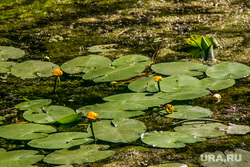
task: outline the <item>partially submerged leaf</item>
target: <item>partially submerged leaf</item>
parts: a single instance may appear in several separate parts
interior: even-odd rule
[[[232,124],[226,127],[219,127],[219,130],[224,131],[228,134],[246,134],[250,132],[250,128],[249,126],[237,125]]]
[[[154,147],[167,148],[181,148],[186,146],[185,142],[186,143],[194,143],[198,141],[191,135],[183,132],[172,132],[166,131],[164,132],[149,132],[142,134],[141,139],[144,143],[150,145]]]
[[[26,167],[30,166],[35,163],[42,160],[44,156],[45,155],[35,155],[39,152],[38,151],[30,150],[21,150],[9,151],[5,151],[3,148],[0,152],[0,163],[2,167]]]
[[[92,53],[105,52],[115,51],[116,49],[114,48],[118,45],[116,44],[106,44],[102,45],[95,45],[87,48],[89,51],[90,52]]]
[[[95,55],[87,55],[89,56],[84,56],[75,58],[66,62],[63,65],[62,63],[61,69],[66,72],[72,74],[83,72],[86,73],[94,69],[100,68],[103,67],[107,67],[111,64],[111,60],[103,56]]]
[[[38,123],[47,123],[51,124],[56,123],[60,123],[60,119],[65,119],[65,117],[74,114],[76,114],[74,110],[70,108],[62,106],[58,106],[52,105],[50,106],[44,107],[42,108],[30,109],[24,112],[23,116],[26,120]],[[65,120],[62,122],[67,123],[72,123]],[[73,119],[73,121],[77,121],[75,120]],[[78,117],[77,114],[76,116]],[[69,120],[71,120],[70,118]]]
[[[226,62],[218,64],[217,64],[211,67],[206,70],[206,73],[209,77],[221,79],[239,79],[246,76],[250,74],[250,67],[246,65],[239,63],[235,63]]]
[[[24,61],[26,62],[19,63],[13,66],[11,70],[11,74],[22,79],[30,78],[43,77],[49,77],[53,75],[53,73],[54,69],[59,68],[59,66],[50,62],[45,62],[37,60],[30,60],[28,61]]]
[[[159,90],[157,84],[158,83],[154,81],[154,76],[149,76],[151,77],[146,77],[139,79],[136,80],[130,83],[128,86],[129,89],[136,92],[146,92],[144,91],[153,92],[158,92]]]
[[[92,136],[88,133],[78,132],[61,132],[59,133],[51,134],[45,138],[37,139],[35,139],[29,142],[28,145],[33,146],[31,147],[46,149],[57,149],[68,148],[74,146],[81,145],[85,143],[89,143],[94,140],[87,137],[91,137]]]
[[[17,59],[23,56],[24,56],[25,52],[22,50],[21,49],[9,46],[0,46],[0,61],[7,61],[9,59]]]
[[[171,114],[167,114],[165,110],[160,111],[160,113],[164,114],[165,117],[181,119],[191,119],[198,118],[207,117],[213,114],[211,110],[197,106],[192,107],[194,106],[184,105],[178,105],[174,106],[174,112]]]
[[[72,150],[68,149],[64,149],[55,151],[51,154],[47,155],[44,159],[44,162],[51,164],[80,164],[89,162],[93,162],[107,158],[115,153],[115,151],[109,150],[105,150],[103,149],[107,149],[110,147],[107,145],[98,145],[94,144],[92,145],[81,145],[79,149]]]
[[[157,95],[152,94],[148,93],[123,93],[125,94],[120,94],[109,96],[104,98],[105,101],[119,101],[128,102],[132,103],[139,104],[143,105],[147,107],[151,107],[161,105],[168,103],[172,101],[171,99],[167,99],[159,98],[159,96]]]
[[[204,73],[208,67],[209,69],[209,66],[198,63],[192,62],[171,62],[167,63],[160,63],[156,64],[151,67],[153,71],[154,70],[157,73],[165,75],[172,75],[179,74],[192,76],[196,76],[203,75],[203,71]]]
[[[226,79],[210,78],[206,78],[202,79],[200,83],[201,83],[201,87],[204,88],[209,88],[211,90],[220,90],[228,88],[234,85],[235,84],[235,80],[233,79]]]
[[[188,125],[184,125],[175,127],[174,130],[178,132],[185,132],[197,137],[201,137],[212,138],[225,135],[225,132],[219,131],[218,128],[222,127],[222,128],[226,127],[226,125],[219,123],[208,123],[206,124],[202,123],[198,124],[198,123],[191,124],[189,123]]]
[[[95,83],[96,82],[105,82],[116,81],[126,79],[134,76],[144,71],[146,65],[148,65],[150,60],[148,57],[140,55],[129,55],[117,59],[113,61],[111,66],[107,67],[103,67],[95,69],[94,69],[83,75],[83,79],[93,79]]]
[[[122,118],[118,119],[115,119],[110,121],[108,120],[103,120],[99,122],[95,122],[93,125],[94,130],[96,138],[106,141],[116,143],[126,143],[134,141],[141,137],[139,136],[146,131],[146,127],[145,127],[144,123],[141,122],[137,120],[131,119],[127,119]],[[91,130],[90,127],[88,127],[88,131],[90,134]]]
[[[0,62],[0,73],[6,73],[10,72],[12,67],[17,63],[14,62]]]
[[[46,133],[52,133],[57,131],[56,129],[50,126],[46,125],[34,124],[29,123],[27,124],[13,124],[2,126],[0,126],[0,137],[7,138],[5,139],[22,140],[28,140],[40,138],[46,137],[49,135]]]
[[[112,101],[113,102],[108,102],[100,104],[91,105],[82,107],[78,109],[77,110],[78,114],[79,112],[83,113],[84,116],[87,116],[88,112],[93,111],[94,111],[99,114],[98,118],[111,119],[117,118],[118,117],[127,118],[141,115],[146,114],[143,112],[139,110],[146,110],[147,108],[147,107],[141,104],[133,103],[131,103],[123,101],[114,102]]]
[[[23,102],[22,102],[15,106],[15,108],[22,110],[28,110],[32,109],[41,108],[48,105],[53,101],[49,99],[37,99],[35,100],[30,100]]]

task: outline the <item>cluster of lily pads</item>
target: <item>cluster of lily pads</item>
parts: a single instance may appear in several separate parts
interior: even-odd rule
[[[132,92],[109,96],[104,98],[105,103],[84,106],[79,108],[75,111],[69,107],[51,105],[51,99],[42,99],[28,100],[17,105],[14,107],[23,112],[23,117],[30,123],[0,126],[0,137],[13,140],[23,140],[28,141],[28,145],[35,148],[56,150],[45,157],[42,155],[36,155],[37,151],[28,150],[10,151],[0,150],[0,162],[5,164],[14,163],[30,165],[43,159],[45,163],[64,165],[79,164],[87,162],[92,162],[109,157],[116,152],[108,149],[108,145],[93,144],[93,137],[89,126],[86,132],[58,132],[53,126],[44,124],[63,124],[76,122],[85,117],[91,111],[97,112],[100,120],[93,123],[93,129],[98,140],[113,143],[129,143],[140,140],[147,145],[154,147],[165,148],[180,148],[184,147],[188,144],[205,141],[208,138],[212,138],[229,134],[245,134],[250,132],[250,128],[247,126],[231,125],[227,126],[221,123],[203,122],[201,118],[207,117],[213,114],[210,110],[198,106],[180,105],[174,105],[175,112],[169,114],[161,106],[176,100],[188,100],[208,95],[211,91],[224,89],[235,85],[235,79],[239,79],[250,74],[250,68],[244,64],[227,62],[214,65],[212,67],[198,63],[192,62],[172,62],[155,64],[150,67],[157,75],[162,75],[162,82],[155,82],[154,75],[149,75],[131,82],[128,87]],[[104,82],[119,81],[130,78],[142,73],[146,67],[150,65],[150,58],[140,55],[129,55],[118,58],[113,61],[103,56],[97,55],[91,55],[79,57],[68,61],[61,65],[61,67],[53,63],[36,60],[31,60],[20,63],[8,61],[10,59],[17,59],[25,53],[15,49],[11,52],[11,47],[0,47],[0,73],[9,73],[21,79],[52,76],[54,69],[60,68],[62,71],[71,75],[82,74],[83,79],[93,80],[95,82]],[[147,128],[144,123],[132,118],[138,116],[143,115],[153,107],[158,107],[161,115],[165,117],[184,120],[190,120],[200,119],[200,122],[187,122],[180,126],[174,128],[175,131],[147,132]],[[200,80],[195,76],[206,76],[208,77]],[[17,57],[12,55],[20,55]]]

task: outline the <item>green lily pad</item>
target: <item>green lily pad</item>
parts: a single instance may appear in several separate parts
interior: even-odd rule
[[[201,87],[204,88],[209,88],[211,90],[220,90],[228,88],[234,85],[235,84],[235,80],[233,79],[226,79],[222,80],[215,78],[204,78],[206,79],[202,79],[201,82]]]
[[[194,143],[198,141],[191,135],[183,132],[172,132],[166,131],[164,132],[150,132],[142,134],[141,139],[145,144],[150,145],[154,147],[167,148],[181,148],[186,146],[185,142],[186,143]]]
[[[165,75],[172,75],[179,74],[192,76],[196,76],[203,75],[203,71],[204,73],[208,67],[209,69],[209,66],[198,63],[192,62],[172,62],[168,63],[162,63],[156,64],[151,67],[153,71],[154,70],[157,73]]]
[[[220,136],[224,136],[225,134],[226,133],[217,129],[222,127],[222,128],[226,127],[226,125],[219,123],[209,123],[205,124],[203,123],[197,124],[199,123],[193,123],[195,124],[191,124],[179,126],[175,127],[174,130],[178,132],[185,132],[197,137],[210,138],[214,138]]]
[[[136,80],[130,83],[128,86],[129,89],[136,92],[146,92],[144,91],[153,92],[157,92],[159,91],[158,87],[157,82],[154,81],[154,76],[149,76],[151,77],[146,77],[139,79]]]
[[[239,79],[246,76],[250,74],[250,67],[246,65],[239,63],[234,63],[227,62],[223,63],[217,64],[207,69],[206,73],[209,77],[221,79],[230,79],[228,78],[235,79]]]
[[[52,133],[57,131],[56,129],[50,126],[46,125],[34,124],[29,123],[27,124],[9,124],[11,125],[0,126],[0,137],[16,140],[28,140],[40,138],[46,137],[49,135],[46,133]]]
[[[3,149],[1,149],[0,152],[0,163],[2,167],[29,167],[37,162],[42,160],[44,156],[45,155],[35,155],[39,152],[38,151],[30,150],[20,150],[10,151],[6,151]]]
[[[224,153],[220,151],[212,152],[206,152],[200,155],[200,161],[202,162],[202,166],[207,167],[249,167],[250,165],[249,159],[250,155],[250,152],[245,150],[239,149],[234,150],[236,151],[232,151],[226,150]]]
[[[113,119],[117,117],[127,118],[132,117],[138,116],[140,115],[144,115],[145,113],[139,110],[145,110],[148,108],[143,105],[135,103],[122,102],[115,102],[111,101],[113,102],[108,102],[100,104],[91,105],[82,107],[76,110],[79,114],[81,112],[85,116],[87,116],[88,112],[93,111],[94,111],[99,114],[98,118],[105,119]]]
[[[250,128],[249,126],[237,125],[231,124],[230,126],[224,127],[219,127],[219,130],[224,131],[228,134],[246,134],[250,132]]]
[[[17,59],[23,56],[24,56],[25,52],[22,50],[14,47],[8,46],[0,46],[0,61],[7,61],[9,59]]]
[[[176,105],[178,106],[174,106],[174,112],[171,114],[166,114],[168,113],[164,110],[160,111],[160,113],[164,114],[165,117],[181,119],[191,119],[198,118],[207,117],[213,114],[213,112],[211,110],[197,106],[192,107],[194,106],[184,105]]]
[[[61,69],[66,72],[72,74],[83,72],[86,73],[90,71],[91,70],[103,67],[107,67],[111,64],[111,60],[103,56],[95,55],[87,55],[89,56],[84,56],[75,58],[66,62],[63,65],[62,63]]]
[[[107,145],[99,145],[93,144],[95,145],[81,145],[79,149],[72,150],[68,149],[66,149],[58,150],[46,156],[43,161],[50,164],[80,164],[89,162],[93,162],[107,158],[115,153],[115,151],[109,150],[105,150],[105,151],[102,149],[107,149],[110,147]]]
[[[88,133],[78,132],[62,132],[60,133],[51,134],[45,138],[37,139],[35,139],[29,142],[28,145],[30,145],[32,147],[46,149],[57,149],[68,148],[74,146],[80,145],[91,142],[94,140],[87,137],[91,137],[92,136]]]
[[[15,106],[15,108],[19,109],[20,110],[27,110],[31,109],[40,108],[50,104],[53,101],[49,99],[37,99],[35,100],[30,100],[23,102],[22,102]]]
[[[200,86],[201,84],[199,79],[186,75],[181,75],[177,74],[163,79],[160,83],[160,87],[162,92],[178,92],[182,90],[180,89],[195,89],[200,88]]]
[[[188,167],[188,165],[180,163],[165,163],[167,164],[163,164],[151,166],[148,167]]]
[[[37,123],[47,123],[51,124],[56,123],[60,123],[60,119],[64,119],[64,123],[72,123],[70,122],[65,121],[65,117],[74,114],[76,114],[74,110],[70,108],[62,106],[58,106],[52,105],[50,106],[43,107],[41,108],[31,109],[24,112],[23,116],[26,120]],[[79,114],[75,116],[78,117]],[[72,120],[75,121],[77,120]],[[69,120],[71,120],[70,118]]]
[[[160,92],[156,95],[160,98],[164,99],[179,100],[186,100],[193,99],[205,96],[209,94],[211,92],[209,91],[204,89],[196,88],[182,88],[180,89],[175,92]]]
[[[146,131],[146,127],[145,127],[144,123],[141,122],[137,120],[131,119],[126,119],[120,118],[122,119],[107,120],[103,120],[99,122],[95,122],[93,125],[93,127],[95,134],[96,138],[106,141],[116,143],[128,143],[136,140],[141,137],[139,136]],[[89,133],[91,132],[91,128],[89,126],[88,129],[87,129]]]
[[[11,70],[11,74],[12,74],[17,77],[19,77],[22,79],[30,78],[43,77],[49,77],[53,75],[53,73],[54,69],[59,68],[59,66],[50,62],[45,62],[37,60],[30,60],[28,61],[24,61],[26,62],[19,63],[13,66]]]
[[[106,44],[102,45],[95,45],[87,48],[89,51],[90,52],[92,53],[105,52],[115,51],[116,49],[114,48],[118,45],[116,44]]]
[[[0,62],[0,73],[6,73],[10,72],[12,67],[17,63],[14,62]]]
[[[116,81],[126,79],[134,76],[144,71],[145,67],[145,66],[149,64],[150,60],[148,57],[140,55],[129,55],[117,59],[113,61],[111,66],[107,67],[103,67],[95,69],[90,71],[84,75],[83,74],[83,79],[93,79],[95,83],[96,82],[103,82]]]
[[[109,96],[104,98],[105,101],[120,101],[134,103],[143,105],[147,107],[159,106],[157,105],[159,105],[168,103],[172,101],[171,99],[163,99],[158,97],[160,96],[156,95],[147,93],[123,93],[125,94],[120,94]]]

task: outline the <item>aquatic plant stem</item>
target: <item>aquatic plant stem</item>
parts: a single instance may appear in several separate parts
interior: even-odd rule
[[[96,143],[96,139],[93,128],[93,120],[91,118],[91,130],[94,141],[95,145]]]
[[[157,82],[159,93],[161,91],[160,84],[160,82]]]
[[[53,93],[56,93],[57,83],[59,76],[57,76],[55,77],[54,88]]]

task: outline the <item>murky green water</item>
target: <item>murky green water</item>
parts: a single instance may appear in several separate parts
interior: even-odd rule
[[[250,39],[249,28],[250,4],[248,0],[204,0],[200,1],[184,0],[167,1],[157,0],[131,0],[127,1],[119,0],[109,0],[105,1],[93,0],[78,1],[74,0],[44,0],[40,1],[24,0],[8,1],[2,0],[0,4],[0,45],[17,47],[25,50],[26,54],[19,62],[32,59],[40,60],[45,56],[49,56],[52,62],[59,65],[73,58],[89,54],[86,48],[93,45],[114,43],[118,44],[116,52],[101,53],[102,55],[112,59],[131,54],[142,54],[151,58],[160,47],[160,51],[157,58],[157,62],[166,62],[189,58],[185,52],[183,39],[189,37],[192,33],[216,38],[221,46],[215,50],[215,56],[218,62],[230,61],[250,65],[249,43]],[[21,102],[23,96],[36,96],[53,99],[53,104],[65,105],[74,109],[87,105],[103,102],[102,98],[113,94],[129,92],[127,85],[112,86],[108,83],[96,83],[80,79],[81,75],[67,76],[61,77],[62,83],[58,90],[57,94],[51,94],[54,82],[53,78],[22,80],[10,75],[4,82],[0,79],[0,104],[1,116],[6,116],[6,123],[25,121],[13,107]],[[117,152],[114,156],[99,162],[74,166],[141,166],[154,165],[169,162],[182,162],[188,164],[199,164],[199,155],[204,152],[224,151],[239,148],[249,151],[249,135],[239,136],[229,135],[222,137],[214,138],[201,143],[191,144],[181,149],[160,149],[154,148],[144,149],[132,148],[136,146],[146,146],[139,141],[126,145],[110,145]],[[214,113],[211,118],[238,124],[249,125],[249,77],[238,80],[233,87],[218,92],[222,97],[221,103],[213,104],[205,97],[189,101],[174,102],[174,104],[185,104],[196,105],[211,109]],[[148,131],[158,130],[169,130],[168,124],[170,120],[163,118],[156,113],[149,113],[136,119],[144,122],[147,127]],[[88,122],[84,120],[76,124],[59,126],[59,131],[86,131]],[[25,148],[23,143],[1,139],[1,147],[7,149]],[[166,38],[161,44],[153,41],[161,37]],[[50,165],[39,163],[38,166],[48,166]]]

